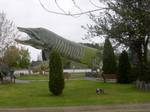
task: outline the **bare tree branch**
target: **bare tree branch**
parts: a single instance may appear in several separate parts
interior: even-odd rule
[[[78,13],[73,13],[64,11],[64,9],[60,7],[60,6],[57,1],[58,0],[55,0],[55,2],[57,6],[61,11],[61,12],[54,11],[47,8],[46,8],[45,4],[43,4],[41,0],[39,0],[39,2],[43,9],[48,12],[54,14],[62,15],[69,16],[78,16],[88,14],[94,12],[98,12],[99,11],[109,9],[105,7],[99,7],[95,9],[86,11],[82,11],[82,9],[76,4],[75,0],[72,0],[72,1],[76,8],[77,8],[81,11]]]
[[[79,4],[78,6],[75,0],[72,0],[73,3],[76,8],[80,10],[81,14],[82,13],[82,9],[79,7]]]
[[[63,12],[61,13],[67,14],[65,10],[63,10],[63,7],[62,9],[60,5],[59,5],[57,1],[59,0],[55,0],[55,3],[60,10],[61,11]]]
[[[97,5],[90,0],[89,1],[93,6],[97,8],[101,8],[101,7]]]

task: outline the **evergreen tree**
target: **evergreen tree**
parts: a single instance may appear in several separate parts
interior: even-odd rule
[[[49,87],[50,93],[51,91],[54,95],[58,95],[62,94],[64,87],[64,82],[63,71],[61,58],[59,54],[60,53],[55,52],[57,51],[53,51],[50,53],[49,60]]]
[[[120,83],[131,83],[132,79],[131,81],[132,78],[131,77],[131,66],[129,60],[128,55],[126,51],[123,51],[120,55],[119,60],[118,71],[117,78],[117,82]]]
[[[112,74],[116,73],[116,61],[114,53],[114,51],[110,42],[109,39],[106,39],[105,41],[103,55],[103,68],[102,68],[104,72],[104,74]]]

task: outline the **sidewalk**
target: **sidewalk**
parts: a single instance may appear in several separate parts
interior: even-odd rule
[[[37,108],[15,108],[11,109],[11,108],[4,109],[0,109],[0,112],[150,112],[150,104],[124,104],[122,105],[98,105],[82,106],[73,106],[57,107],[47,107],[43,108],[45,107]]]

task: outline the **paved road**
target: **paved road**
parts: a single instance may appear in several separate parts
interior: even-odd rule
[[[4,109],[0,109],[0,112],[150,112],[150,104],[126,104],[124,105],[99,105],[93,106],[95,105],[91,106],[93,105],[89,106],[76,106],[60,107],[50,107],[42,108],[44,107],[40,108],[16,108],[10,109],[12,108]]]

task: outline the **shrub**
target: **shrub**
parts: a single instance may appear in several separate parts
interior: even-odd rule
[[[129,60],[128,55],[126,51],[124,51],[120,54],[119,59],[118,71],[117,78],[117,82],[120,83],[131,83],[132,82],[131,78],[132,80],[131,73],[131,66]]]
[[[35,73],[39,72],[40,75],[46,75],[46,72],[49,71],[49,67],[47,63],[42,63],[37,66],[33,67],[32,68],[32,72]]]
[[[58,95],[62,94],[64,87],[64,82],[63,71],[61,58],[59,54],[60,53],[55,52],[57,51],[53,51],[50,53],[49,60],[49,87],[50,93],[51,91],[54,95]]]
[[[63,72],[64,78],[65,79],[70,79],[71,78],[71,74],[67,72],[65,72],[64,74]]]
[[[104,72],[104,74],[112,74],[116,73],[116,69],[117,69],[116,65],[116,61],[114,53],[114,51],[110,42],[109,39],[106,39],[105,41],[103,55],[103,67],[102,68]]]

